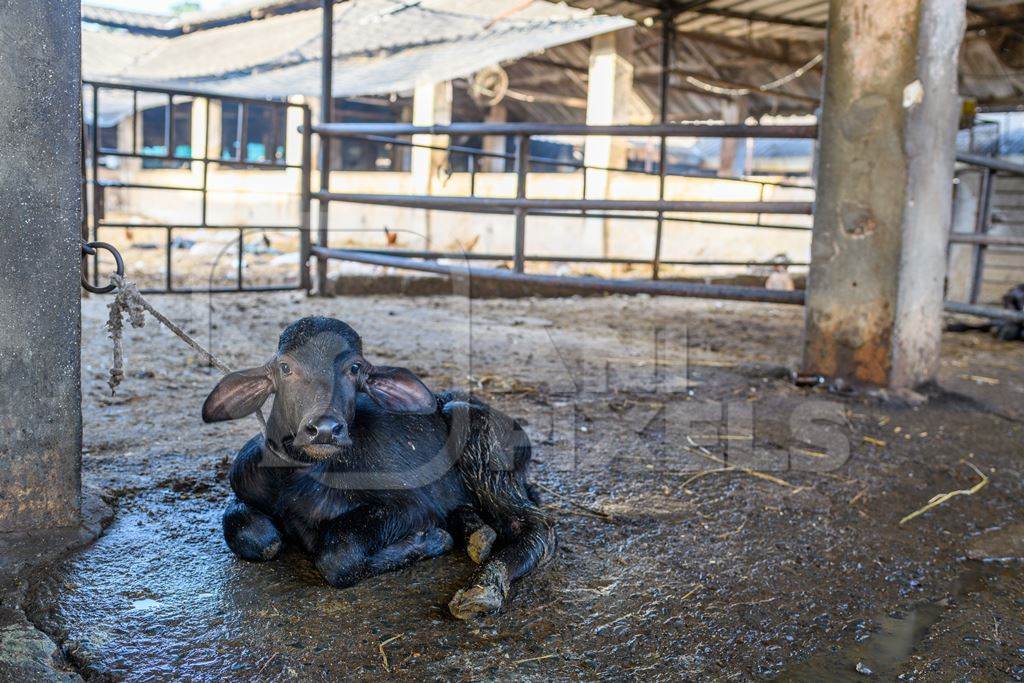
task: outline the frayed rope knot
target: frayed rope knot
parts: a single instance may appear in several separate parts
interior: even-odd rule
[[[145,323],[145,308],[141,301],[141,296],[135,284],[124,280],[121,276],[115,274],[110,277],[116,293],[114,300],[108,306],[109,313],[106,325],[109,336],[113,343],[113,353],[112,364],[109,371],[109,378],[107,382],[113,395],[124,378],[123,363],[123,345],[124,315],[127,314],[130,323],[133,328],[142,328]]]

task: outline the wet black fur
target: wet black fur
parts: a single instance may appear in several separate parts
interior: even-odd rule
[[[341,587],[424,558],[439,556],[451,548],[453,534],[462,541],[484,522],[498,532],[495,548],[471,585],[489,584],[504,598],[511,583],[551,557],[557,544],[552,522],[538,507],[525,477],[532,453],[529,440],[519,424],[483,403],[453,392],[436,394],[438,410],[430,415],[387,413],[363,392],[356,395],[355,417],[349,427],[353,444],[331,460],[316,463],[300,462],[297,453],[278,445],[268,450],[262,435],[254,437],[239,451],[230,473],[230,485],[237,498],[224,513],[224,534],[231,551],[247,561],[266,561],[276,556],[283,544],[293,544],[312,554],[322,575],[332,585]],[[349,326],[337,320],[306,318],[292,325],[281,336],[279,349],[288,350],[325,331],[340,334],[352,347],[361,348],[359,337]],[[332,476],[366,472],[390,474],[399,485],[395,488],[340,488],[329,485]],[[429,463],[441,451],[443,468],[432,482],[402,487],[403,474]]]

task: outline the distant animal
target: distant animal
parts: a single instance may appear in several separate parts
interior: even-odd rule
[[[948,325],[946,329],[953,332],[978,331],[993,331],[999,339],[1006,341],[1024,340],[1024,323],[1011,320],[1002,320],[982,324],[952,323]],[[1024,311],[1024,282],[1009,289],[1002,297],[1003,308],[1019,312]]]
[[[364,357],[361,338],[347,323],[329,317],[307,317],[294,322],[281,334],[276,354],[265,365],[227,374],[210,393],[201,409],[204,422],[216,422],[253,414],[270,396],[274,397],[265,433],[254,437],[241,448],[230,471],[230,484],[235,496],[223,514],[223,532],[228,546],[238,557],[256,562],[274,559],[285,544],[294,544],[311,554],[323,578],[334,587],[350,586],[365,578],[443,554],[453,547],[453,533],[480,567],[466,588],[457,592],[448,605],[452,614],[461,619],[496,610],[506,603],[511,583],[551,559],[557,545],[556,530],[525,479],[531,456],[531,443],[518,422],[474,398],[454,392],[432,393],[415,374],[404,368],[373,365]]]

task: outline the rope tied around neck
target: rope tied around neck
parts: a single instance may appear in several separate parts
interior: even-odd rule
[[[123,360],[123,344],[124,316],[127,315],[132,328],[142,328],[145,323],[145,312],[149,314],[201,356],[203,361],[225,373],[230,373],[232,369],[223,362],[177,325],[159,311],[148,301],[140,293],[136,284],[125,279],[121,275],[113,274],[111,280],[115,294],[114,300],[108,304],[109,314],[106,325],[109,336],[113,343],[112,363],[109,372],[108,384],[113,394],[124,379]],[[266,435],[266,422],[261,408],[255,414],[260,423],[262,431]]]

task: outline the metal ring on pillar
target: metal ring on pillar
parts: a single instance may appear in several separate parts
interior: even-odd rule
[[[124,264],[122,256],[114,246],[105,242],[82,242],[82,252],[87,255],[96,255],[98,249],[106,250],[112,255],[115,261],[115,271],[118,276],[124,277]],[[115,289],[115,285],[111,284],[101,287],[92,285],[87,282],[83,274],[81,282],[83,288],[92,293],[103,294],[111,292]]]

